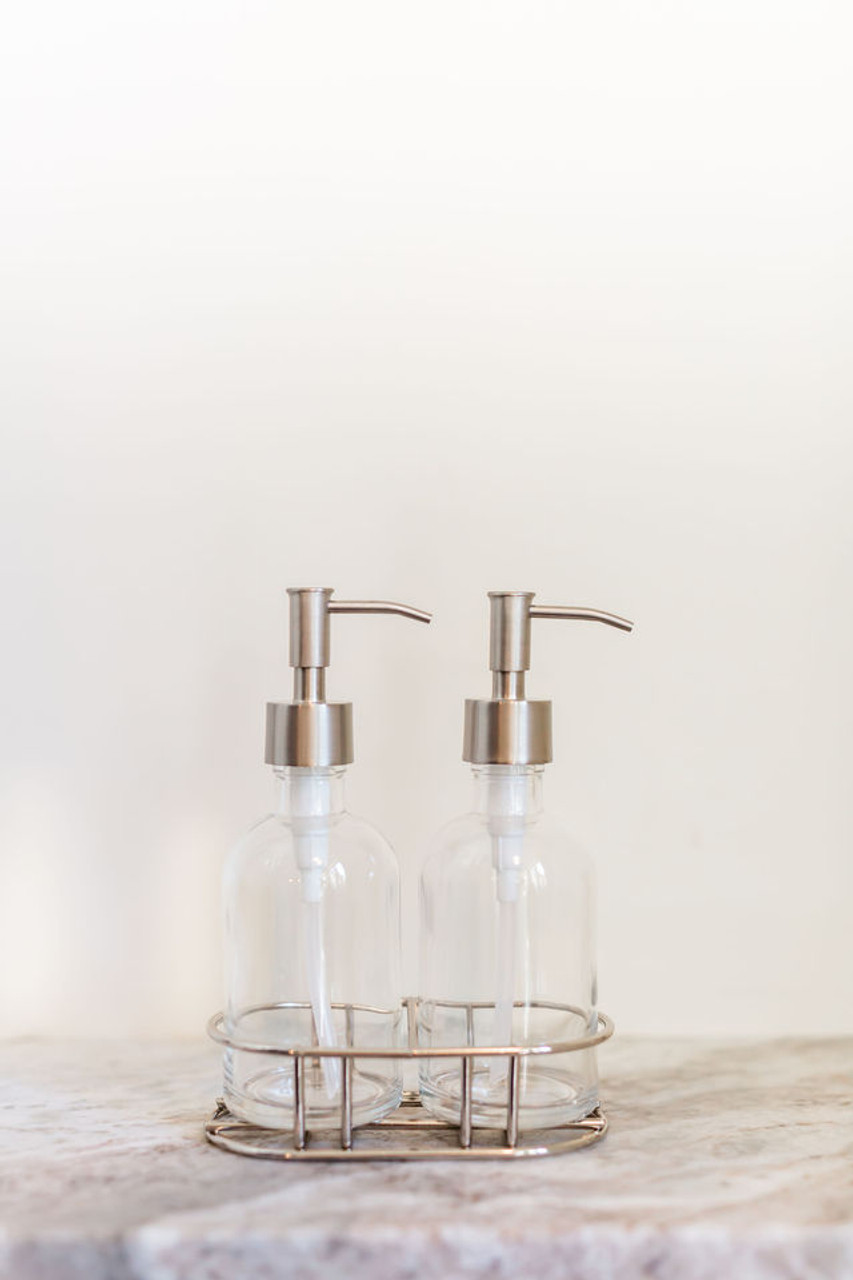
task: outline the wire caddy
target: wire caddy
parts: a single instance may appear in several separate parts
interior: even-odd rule
[[[507,1047],[478,1046],[473,1043],[474,1010],[494,1007],[486,1003],[441,1002],[466,1010],[467,1045],[449,1047],[420,1047],[417,1042],[417,998],[404,1000],[408,1026],[408,1048],[385,1049],[356,1048],[352,1043],[355,1011],[375,1012],[366,1006],[337,1004],[344,1013],[348,1045],[331,1048],[286,1048],[227,1035],[223,1013],[216,1014],[208,1023],[208,1034],[220,1045],[247,1052],[293,1058],[293,1131],[258,1127],[233,1116],[221,1099],[204,1129],[210,1143],[236,1154],[279,1160],[335,1161],[485,1159],[515,1159],[561,1154],[599,1141],[607,1131],[607,1120],[598,1107],[583,1119],[525,1134],[519,1132],[521,1063],[524,1057],[563,1054],[594,1048],[613,1034],[613,1024],[607,1016],[598,1012],[595,1032],[566,1041]],[[460,1113],[457,1125],[432,1117],[422,1105],[417,1092],[404,1091],[398,1110],[382,1120],[353,1128],[353,1068],[357,1059],[395,1058],[405,1061],[434,1058],[457,1058],[460,1062]],[[306,1064],[326,1057],[337,1058],[341,1065],[341,1114],[339,1127],[314,1134],[306,1128],[305,1095]],[[506,1125],[501,1129],[475,1129],[472,1123],[474,1058],[507,1058]],[[582,1012],[572,1006],[536,1000],[531,1006],[570,1013]],[[296,1001],[263,1008],[309,1008]]]

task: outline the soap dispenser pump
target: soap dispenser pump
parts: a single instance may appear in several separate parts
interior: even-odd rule
[[[470,1093],[470,1124],[480,1128],[500,1128],[505,1122],[508,1089],[518,1091],[518,1128],[529,1130],[576,1122],[598,1106],[598,1079],[594,1047],[555,1053],[552,1046],[587,1040],[597,1032],[592,868],[583,851],[543,809],[543,770],[552,759],[551,702],[527,699],[525,685],[529,663],[532,619],[593,620],[629,632],[633,623],[612,614],[588,608],[534,605],[534,592],[490,592],[490,663],[493,685],[491,698],[466,700],[462,758],[473,766],[475,793],[473,811],[445,827],[436,837],[421,876],[421,966],[417,1040],[422,1050],[463,1044],[506,1049],[506,1053],[475,1058]],[[462,1078],[452,1057],[421,1058],[421,1096],[424,1106],[443,1121],[459,1122]],[[542,1051],[518,1056],[518,1079],[508,1079],[511,1047],[539,1045]]]
[[[288,589],[290,609],[290,665],[293,669],[293,701],[266,705],[266,763],[272,766],[278,788],[275,811],[250,830],[225,863],[224,883],[226,987],[224,1081],[226,1107],[237,1118],[265,1128],[286,1129],[298,1122],[319,1127],[340,1117],[342,1087],[355,1125],[379,1120],[399,1104],[402,1085],[400,1060],[390,1057],[360,1058],[342,1080],[342,1060],[330,1054],[301,1060],[287,1050],[344,1046],[394,1050],[401,1042],[401,999],[398,868],[392,848],[375,828],[345,811],[344,768],[353,761],[352,705],[326,701],[325,675],[330,653],[330,618],[342,614],[396,614],[429,623],[430,614],[393,602],[337,601],[329,588]],[[276,1050],[267,1054],[240,1047],[255,1044]]]

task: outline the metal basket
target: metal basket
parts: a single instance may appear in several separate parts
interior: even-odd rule
[[[221,1099],[204,1129],[209,1142],[233,1153],[269,1159],[323,1161],[489,1159],[525,1158],[559,1154],[592,1144],[605,1135],[608,1121],[598,1108],[576,1121],[519,1135],[520,1069],[524,1057],[563,1054],[593,1048],[613,1035],[613,1024],[607,1016],[599,1012],[595,1032],[571,1040],[510,1047],[477,1046],[473,1042],[474,1010],[494,1007],[486,1002],[433,1002],[466,1010],[467,1045],[442,1048],[420,1047],[417,1042],[417,998],[405,1000],[408,1028],[408,1048],[357,1048],[352,1043],[355,1011],[383,1012],[356,1004],[336,1004],[332,1007],[344,1010],[348,1044],[344,1047],[287,1048],[227,1035],[223,1013],[216,1014],[208,1024],[208,1034],[218,1043],[237,1051],[285,1056],[294,1059],[294,1120],[292,1132],[255,1126],[232,1115]],[[398,1109],[383,1120],[353,1127],[352,1075],[355,1060],[375,1058],[410,1060],[457,1057],[460,1061],[460,1117],[457,1125],[430,1116],[415,1092],[405,1091]],[[314,1132],[306,1128],[305,1101],[305,1063],[327,1057],[337,1058],[341,1064],[341,1116],[339,1128]],[[483,1057],[508,1059],[506,1121],[502,1129],[475,1129],[472,1123],[473,1059]],[[528,1006],[583,1015],[575,1006],[543,1001],[530,1001]],[[251,1011],[311,1008],[299,1002],[284,1002]]]

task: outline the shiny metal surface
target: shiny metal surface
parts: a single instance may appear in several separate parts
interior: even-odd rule
[[[552,702],[506,699],[471,699],[465,701],[463,737],[463,759],[474,764],[522,765],[547,763],[553,758],[552,739]]]
[[[508,1077],[507,1121],[506,1140],[507,1147],[516,1148],[518,1144],[519,1128],[519,1113],[520,1091],[519,1083],[520,1065],[520,1057],[516,1054],[510,1058]]]
[[[330,662],[330,615],[335,614],[392,614],[427,623],[431,621],[430,613],[396,602],[378,601],[342,601],[333,599],[333,589],[322,587],[288,588],[289,608],[289,664],[293,669],[293,697],[291,703],[267,703],[265,759],[267,763],[281,767],[331,767],[349,764],[353,759],[352,708],[350,703],[326,703],[325,671]]]
[[[490,649],[489,666],[492,671],[527,671],[530,667],[530,611],[535,592],[515,592],[495,591],[488,593],[490,604]]]
[[[341,1094],[342,1098],[341,1143],[342,1148],[347,1149],[352,1148],[353,1119],[352,1079],[353,1073],[353,1057],[347,1057],[342,1064]]]
[[[463,759],[473,764],[520,765],[548,763],[552,758],[551,703],[529,701],[525,695],[525,675],[530,666],[530,624],[532,619],[575,620],[599,622],[630,633],[634,625],[626,618],[597,609],[575,606],[533,605],[534,592],[495,591],[488,593],[490,604],[490,632],[489,665],[492,672],[492,698],[466,700],[463,736]]]
[[[427,1116],[418,1100],[409,1096],[404,1098],[398,1110],[386,1119],[357,1129],[350,1149],[337,1145],[331,1135],[307,1133],[304,1147],[298,1148],[280,1131],[255,1127],[233,1117],[221,1099],[203,1129],[209,1143],[233,1154],[281,1161],[334,1162],[355,1163],[379,1160],[410,1162],[525,1159],[560,1155],[591,1145],[604,1137],[608,1128],[607,1119],[598,1107],[582,1120],[536,1134],[529,1146],[523,1139],[514,1147],[503,1145],[450,1145],[447,1140],[454,1128]]]
[[[293,697],[295,702],[322,702],[326,701],[325,680],[325,667],[301,667],[294,669],[293,684]]]
[[[220,1012],[211,1017],[207,1025],[207,1033],[215,1042],[239,1051],[262,1054],[273,1054],[294,1059],[332,1057],[402,1059],[441,1058],[531,1056],[554,1055],[589,1049],[606,1041],[613,1033],[613,1022],[601,1011],[595,1014],[597,1030],[563,1041],[551,1041],[528,1045],[493,1046],[472,1044],[461,1046],[435,1047],[419,1046],[401,1048],[346,1046],[326,1046],[285,1047],[269,1041],[257,1041],[229,1034],[226,1028],[225,1015]],[[590,1013],[576,1006],[543,1000],[533,1000],[528,1002],[515,1001],[516,1008],[539,1008],[564,1012],[587,1018]],[[288,1001],[249,1007],[241,1011],[241,1016],[283,1009],[311,1009],[309,1002]],[[396,1011],[357,1003],[349,1005],[332,1001],[332,1008],[388,1016]],[[433,1001],[437,1006],[467,1010],[494,1009],[494,1002]],[[409,997],[404,1003],[410,1028],[416,1023],[418,1000]]]
[[[334,589],[329,587],[287,588],[290,606],[290,645],[289,666],[296,668],[326,668],[330,662],[330,615],[335,614],[386,614],[402,616],[425,623],[431,622],[431,614],[407,605],[388,601],[346,601],[333,599]]]
[[[406,605],[395,602],[381,601],[343,601],[331,599],[329,603],[328,610],[330,614],[381,614],[401,616],[428,624],[433,620],[431,613]]]
[[[492,700],[502,699],[523,700],[525,695],[526,671],[507,671],[495,670],[492,674]]]
[[[266,738],[265,761],[274,766],[331,767],[349,764],[353,759],[352,703],[305,702],[268,703],[266,710]]]
[[[464,1148],[470,1148],[472,1143],[473,1059],[465,1055],[462,1060],[460,1119],[459,1131],[460,1135],[460,1145]]]
[[[634,625],[632,621],[618,615],[603,611],[584,607],[540,605],[533,605],[530,609],[530,619],[575,620],[599,622],[629,633],[633,630]]]
[[[328,588],[287,588],[290,607],[290,666],[296,668],[323,668],[329,665],[330,634],[329,603],[334,590]]]
[[[351,1044],[355,1012],[386,1013],[394,1012],[360,1004],[333,1005],[345,1011],[348,1047],[322,1048],[291,1048],[228,1037],[222,1013],[211,1019],[207,1028],[213,1039],[232,1048],[262,1054],[274,1054],[294,1059],[294,1133],[256,1127],[233,1117],[221,1099],[204,1129],[209,1142],[233,1153],[276,1160],[343,1161],[389,1160],[512,1159],[561,1154],[593,1143],[605,1135],[608,1123],[598,1108],[582,1120],[548,1129],[538,1129],[527,1139],[519,1131],[521,1059],[525,1056],[577,1052],[601,1043],[612,1034],[613,1026],[605,1014],[597,1014],[597,1030],[571,1040],[528,1046],[478,1046],[473,1043],[474,1009],[495,1008],[490,1002],[435,1002],[466,1011],[466,1045],[443,1048],[417,1047],[415,1032],[418,1000],[411,998],[404,1001],[409,1025],[408,1048],[384,1049],[357,1048]],[[460,1059],[461,1080],[459,1125],[448,1124],[427,1114],[415,1093],[406,1092],[397,1111],[382,1121],[354,1128],[352,1121],[352,1085],[358,1058],[410,1059],[439,1057]],[[308,1059],[336,1056],[343,1066],[340,1128],[316,1134],[305,1129],[305,1064]],[[474,1130],[471,1121],[474,1059],[484,1056],[509,1058],[504,1142],[495,1143],[495,1130]],[[585,1015],[574,1006],[544,1000],[530,1002],[531,1006]],[[286,1008],[310,1009],[308,1002],[283,1002],[243,1011],[249,1013]]]
[[[305,1104],[305,1060],[304,1056],[294,1061],[294,1145],[297,1150],[304,1150],[306,1143]]]

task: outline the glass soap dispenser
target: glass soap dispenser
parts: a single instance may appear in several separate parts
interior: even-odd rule
[[[490,665],[493,675],[492,698],[465,701],[463,758],[474,766],[474,804],[472,812],[450,823],[436,837],[421,876],[421,966],[417,1041],[422,1049],[472,1045],[508,1048],[576,1041],[597,1032],[592,869],[584,853],[543,807],[543,766],[552,760],[551,701],[531,701],[525,695],[525,675],[530,666],[531,619],[595,620],[629,632],[633,625],[623,618],[593,609],[534,605],[532,592],[490,592]],[[569,1123],[589,1115],[599,1103],[595,1048],[526,1055],[518,1058],[518,1125],[527,1130]],[[478,1128],[502,1128],[507,1114],[509,1057],[474,1058],[470,1121]],[[449,1056],[421,1060],[420,1092],[424,1107],[444,1121],[459,1124],[462,1086],[458,1060]]]
[[[266,705],[266,762],[273,767],[277,790],[276,809],[248,832],[226,861],[224,880],[226,988],[224,1082],[226,1104],[233,1115],[263,1128],[284,1129],[293,1126],[295,1105],[308,1125],[337,1124],[341,1113],[342,1060],[324,1056],[305,1059],[299,1089],[294,1057],[239,1049],[239,1043],[261,1044],[279,1049],[346,1046],[395,1049],[401,1036],[401,996],[398,865],[391,847],[375,828],[345,811],[344,767],[353,761],[352,704],[325,701],[325,671],[329,664],[331,615],[386,612],[429,623],[431,615],[396,603],[338,601],[328,588],[290,589],[290,665],[293,669],[293,702]],[[392,1058],[355,1059],[349,1088],[354,1125],[378,1120],[399,1105],[402,1084],[400,1061]]]

